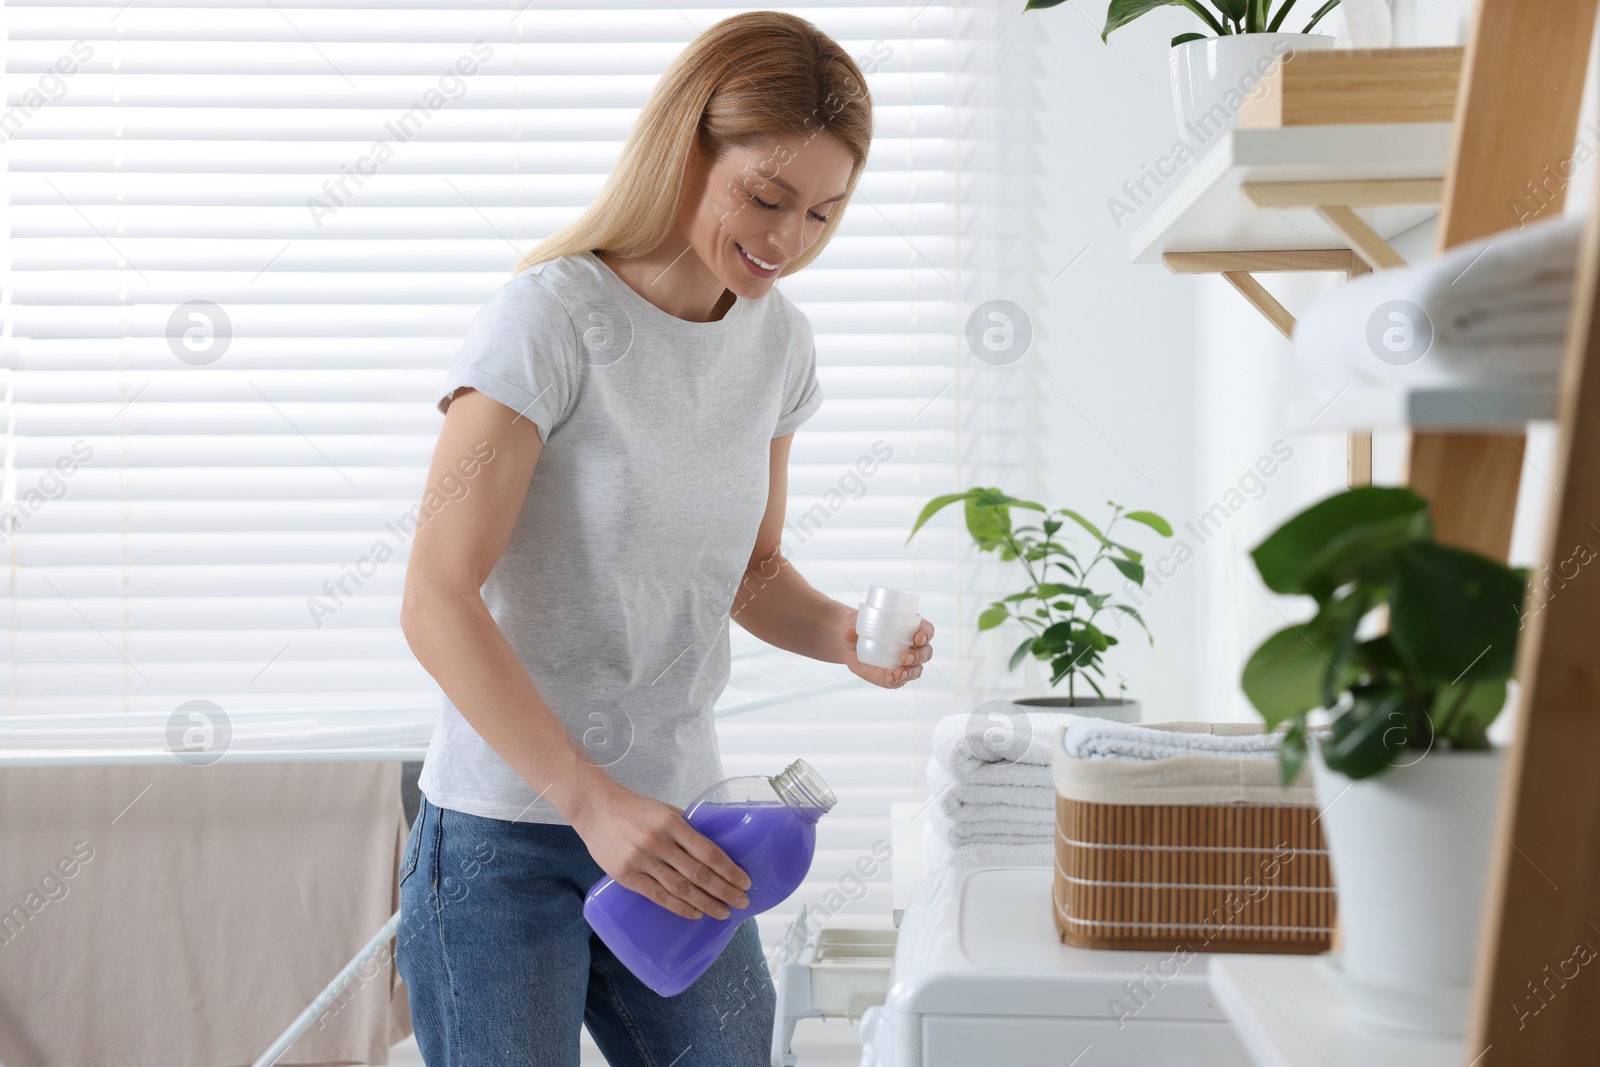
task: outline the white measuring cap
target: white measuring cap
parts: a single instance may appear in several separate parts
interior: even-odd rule
[[[865,600],[868,605],[890,615],[913,615],[917,613],[920,598],[919,594],[902,592],[885,587],[874,585],[869,587]]]

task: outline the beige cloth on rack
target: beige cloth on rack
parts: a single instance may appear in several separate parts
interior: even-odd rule
[[[316,762],[312,763],[20,768],[0,769],[0,1061],[8,1067],[220,1067],[252,1063],[399,907],[396,877],[406,832],[395,763]],[[279,1062],[285,1064],[385,1064],[390,1047],[411,1032],[408,1001],[394,965],[392,942]]]

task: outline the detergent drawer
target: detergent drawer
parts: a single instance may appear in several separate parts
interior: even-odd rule
[[[1249,1059],[1226,1022],[1167,1021],[1143,1020],[1127,1023],[1120,1031],[1113,1020],[1000,1016],[924,1016],[922,1022],[921,1059],[905,1057],[905,1064],[884,1064],[888,1067],[905,1067],[918,1062],[924,1067],[992,1067],[996,1065],[1049,1064],[1069,1067],[1249,1067]]]
[[[782,941],[775,966],[776,1008],[771,1053],[772,1067],[797,1067],[791,1043],[797,1021],[807,1018],[861,1019],[868,1010],[885,1003],[897,938],[896,929],[876,927],[827,927],[813,921],[807,906],[802,905]]]

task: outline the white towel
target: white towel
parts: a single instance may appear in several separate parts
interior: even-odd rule
[[[1275,733],[1223,735],[1200,732],[1180,732],[1149,729],[1141,726],[1096,719],[1084,719],[1068,726],[1062,739],[1066,754],[1075,758],[1144,761],[1184,756],[1215,756],[1269,760],[1276,758],[1281,735]]]
[[[994,786],[1049,784],[1050,749],[1056,730],[1081,718],[1071,713],[1022,711],[1019,706],[1011,705],[1012,714],[991,716],[953,715],[940,719],[933,732],[933,759],[948,770],[958,783]]]
[[[1376,272],[1335,288],[1300,315],[1293,337],[1296,358],[1311,376],[1329,389],[1341,389],[1353,381],[1380,384],[1398,382],[1418,386],[1500,382],[1547,386],[1558,379],[1585,217],[1558,216],[1457,246],[1424,263]],[[1432,331],[1429,347],[1406,340],[1407,322]],[[1404,305],[1422,310],[1425,322]]]
[[[925,816],[945,838],[956,844],[1011,837],[1022,839],[1048,839],[1053,830],[1055,813],[1053,808],[1024,809],[1006,806],[971,806],[955,817],[933,804]]]
[[[926,779],[934,803],[949,816],[959,818],[975,812],[981,814],[998,810],[1028,810],[1053,809],[1055,793],[1048,767],[1038,767],[1035,781],[1029,784],[992,785],[959,781],[949,769],[934,759],[927,764]]]
[[[923,844],[926,870],[930,873],[943,867],[952,865],[1049,867],[1054,863],[1053,840],[1049,837],[1037,839],[1025,839],[999,838],[956,846],[941,836],[931,823],[923,827]]]

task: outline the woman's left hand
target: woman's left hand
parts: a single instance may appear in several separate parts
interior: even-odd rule
[[[934,626],[928,619],[922,619],[911,637],[910,646],[902,659],[901,665],[895,668],[884,668],[861,662],[856,655],[858,636],[856,629],[856,611],[850,610],[843,620],[843,634],[846,647],[845,664],[852,673],[880,687],[895,689],[921,676],[924,663],[931,658]]]

